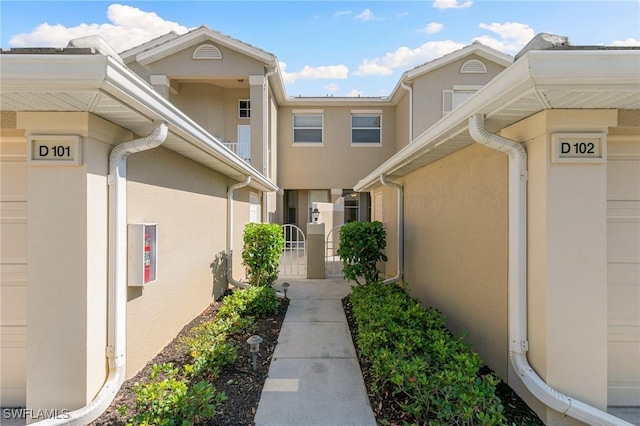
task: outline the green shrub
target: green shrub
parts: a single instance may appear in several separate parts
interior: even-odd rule
[[[276,280],[278,275],[279,261],[284,245],[284,238],[281,226],[276,224],[249,223],[245,228],[244,233],[244,242],[242,254],[243,265],[246,267],[249,283],[253,286],[269,286]]]
[[[235,361],[237,354],[237,347],[227,339],[230,335],[245,333],[253,326],[256,316],[265,316],[276,312],[279,305],[275,290],[269,287],[252,287],[244,290],[238,290],[225,298],[215,320],[206,322],[195,327],[180,341],[192,359],[192,363],[184,365],[182,369],[175,368],[172,363],[157,364],[152,366],[152,371],[149,382],[136,384],[132,389],[136,394],[136,414],[127,418],[128,424],[145,426],[150,425],[191,425],[195,422],[205,420],[214,416],[220,404],[227,399],[224,393],[220,393],[207,381],[192,382],[205,375],[217,376],[223,367]],[[127,407],[122,405],[118,410],[122,415],[126,415]]]
[[[343,274],[345,279],[356,281],[359,285],[358,277],[364,278],[364,283],[376,283],[379,279],[378,261],[387,261],[387,257],[382,251],[386,246],[386,233],[383,224],[377,221],[372,222],[351,222],[346,224],[341,228],[339,246],[337,253],[340,257],[343,263]]]
[[[223,319],[234,315],[243,316],[266,316],[277,312],[279,302],[275,290],[270,287],[253,287],[245,289],[239,290],[224,299],[224,304],[218,312],[218,316]]]
[[[399,286],[374,283],[353,288],[350,300],[358,331],[357,346],[360,351],[372,364],[371,371],[376,383],[374,388],[381,389],[386,385],[390,386],[394,395],[400,400],[401,405],[419,424],[438,425],[503,425],[506,421],[500,401],[495,395],[495,386],[500,380],[493,375],[479,375],[482,361],[461,338],[453,336],[446,328],[442,315],[434,309],[425,309]]]
[[[209,419],[215,415],[218,405],[227,399],[226,394],[217,392],[214,386],[204,380],[192,385],[172,363],[154,364],[149,383],[134,385],[133,390],[136,394],[136,408],[137,414],[127,419],[128,424],[135,425],[165,425],[169,426],[178,425],[182,426],[191,425],[196,421]]]

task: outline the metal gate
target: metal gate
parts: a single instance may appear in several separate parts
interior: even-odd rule
[[[342,277],[343,273],[343,265],[337,253],[340,237],[340,228],[344,225],[339,225],[335,227],[328,233],[325,248],[325,273],[327,277]]]
[[[279,276],[306,276],[306,249],[305,236],[302,230],[296,226],[291,224],[282,225],[285,242],[282,255],[280,261]]]

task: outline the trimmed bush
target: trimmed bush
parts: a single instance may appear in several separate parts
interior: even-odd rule
[[[270,286],[278,278],[279,261],[284,245],[284,238],[281,226],[276,224],[260,223],[249,223],[245,228],[243,237],[244,241],[242,253],[242,260],[247,272],[249,283],[253,286]]]
[[[403,289],[397,286],[374,283],[354,287],[350,299],[358,331],[356,344],[359,350],[372,364],[371,371],[378,390],[388,385],[404,410],[414,418],[416,423],[434,426],[457,425],[505,425],[504,408],[495,394],[495,387],[500,380],[492,374],[481,376],[479,371],[483,364],[481,359],[461,338],[453,336],[446,328],[442,315],[434,309],[425,309]]]
[[[215,320],[204,323],[192,329],[187,336],[181,339],[181,343],[192,359],[192,363],[179,368],[170,363],[153,365],[149,382],[135,384],[132,389],[136,394],[136,413],[127,418],[127,424],[132,425],[191,425],[214,417],[220,404],[228,398],[223,392],[217,392],[215,387],[205,380],[196,380],[199,378],[218,375],[223,367],[235,361],[237,354],[237,349],[234,344],[228,341],[228,336],[245,333],[251,329],[257,316],[265,316],[277,312],[279,305],[275,290],[269,287],[253,287],[243,290],[238,290],[225,298]],[[118,409],[122,415],[127,415],[127,407],[123,405]]]
[[[386,246],[386,232],[382,223],[377,221],[372,222],[351,222],[344,225],[340,230],[340,237],[339,246],[337,253],[340,257],[343,263],[343,274],[345,279],[361,284],[358,280],[359,276],[363,278],[365,283],[374,283],[378,281],[380,273],[378,269],[378,262],[383,261],[387,261],[387,257],[382,251]]]

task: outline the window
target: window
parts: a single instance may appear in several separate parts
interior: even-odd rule
[[[250,118],[250,100],[242,99],[238,101],[238,117],[241,118]]]
[[[323,141],[323,115],[320,113],[293,113],[293,143],[306,143],[321,144]]]
[[[479,90],[483,86],[473,85],[457,85],[453,87],[453,90],[443,90],[443,117],[450,113],[454,109],[458,107]]]
[[[352,113],[351,119],[352,127],[352,131],[351,144],[381,144],[381,114],[377,113],[373,114],[369,113]]]

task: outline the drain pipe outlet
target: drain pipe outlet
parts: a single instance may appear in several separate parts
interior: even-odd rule
[[[109,262],[107,338],[108,377],[93,401],[84,407],[57,418],[34,423],[38,425],[85,425],[98,418],[110,405],[126,378],[126,314],[127,292],[127,259],[126,182],[126,159],[130,154],[155,148],[164,142],[168,133],[168,126],[162,122],[149,136],[117,145],[110,153],[108,182],[109,188],[109,208],[108,212],[109,234]]]
[[[397,282],[401,280],[403,276],[404,248],[404,237],[403,233],[404,223],[404,197],[403,188],[401,185],[388,181],[385,174],[380,175],[380,182],[385,186],[397,189],[397,248],[396,252],[397,270],[396,275],[383,281],[384,284],[388,284]]]
[[[226,272],[227,282],[237,288],[249,288],[250,284],[234,280],[233,275],[233,235],[234,237],[233,228],[233,194],[235,190],[247,186],[251,181],[251,176],[247,176],[243,181],[230,186],[227,195],[228,199],[227,204],[227,260],[226,258],[227,265]]]
[[[484,128],[484,115],[475,115],[469,118],[469,132],[474,141],[493,149],[505,152],[509,158],[509,238],[508,306],[509,326],[509,342],[510,360],[516,372],[529,391],[545,405],[559,412],[591,425],[626,426],[631,424],[594,407],[562,394],[545,383],[529,364],[526,354],[528,350],[527,329],[527,204],[527,152],[520,143],[489,132]]]

